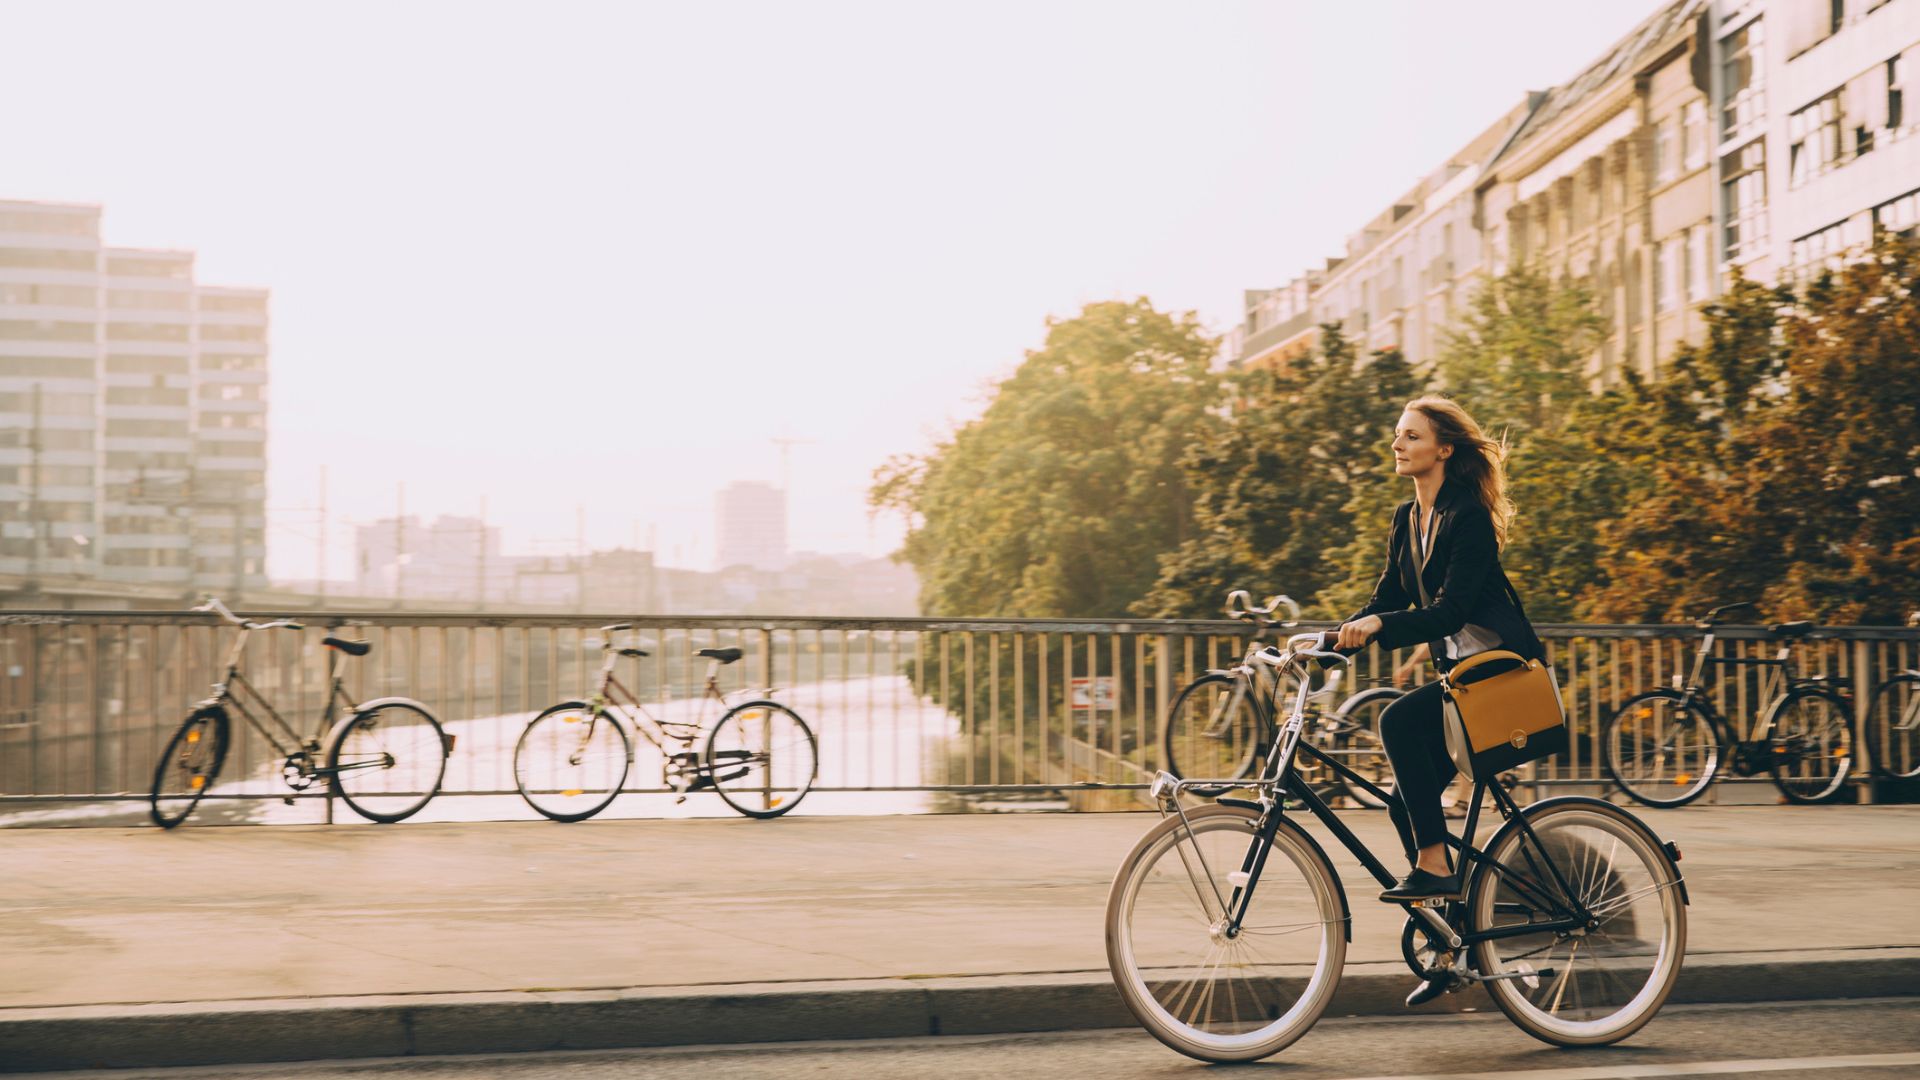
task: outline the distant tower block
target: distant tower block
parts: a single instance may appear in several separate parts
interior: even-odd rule
[[[742,565],[762,570],[783,570],[787,561],[787,504],[785,491],[768,484],[740,480],[729,485],[718,493],[716,500],[717,570]]]

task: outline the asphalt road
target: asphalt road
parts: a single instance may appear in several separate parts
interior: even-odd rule
[[[1219,1069],[1298,1080],[1463,1080],[1468,1077],[1508,1080],[1607,1080],[1630,1077],[1764,1076],[1781,1080],[1881,1080],[1920,1077],[1920,997],[1810,1003],[1668,1007],[1649,1027],[1622,1046],[1575,1052],[1534,1042],[1496,1014],[1367,1019],[1330,1017],[1287,1051],[1261,1063]],[[917,1077],[1002,1080],[1009,1076],[1203,1077],[1209,1067],[1175,1054],[1138,1030],[1077,1033],[695,1047],[648,1050],[394,1059],[354,1062],[51,1074],[63,1077],[254,1080],[381,1080],[386,1077],[443,1080],[607,1080],[636,1077],[669,1078]]]

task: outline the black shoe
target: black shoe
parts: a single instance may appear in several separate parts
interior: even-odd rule
[[[1454,981],[1453,975],[1449,973],[1438,973],[1428,977],[1417,986],[1405,999],[1406,1006],[1411,1008],[1426,1004],[1440,997],[1450,989]]]
[[[1457,900],[1462,896],[1462,875],[1440,876],[1416,867],[1392,888],[1382,892],[1378,898],[1384,902],[1402,902],[1434,899]]]

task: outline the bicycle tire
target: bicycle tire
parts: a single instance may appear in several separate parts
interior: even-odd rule
[[[1587,797],[1561,797],[1533,804],[1520,812],[1540,845],[1531,842],[1519,819],[1506,824],[1488,844],[1486,855],[1541,885],[1544,896],[1511,883],[1506,869],[1489,862],[1479,862],[1467,895],[1468,921],[1476,933],[1541,921],[1537,916],[1551,915],[1560,890],[1552,873],[1538,864],[1542,854],[1553,859],[1596,921],[1575,937],[1551,931],[1475,942],[1474,966],[1482,976],[1519,975],[1483,983],[1495,1004],[1521,1031],[1559,1047],[1608,1045],[1627,1038],[1650,1022],[1671,994],[1684,961],[1687,925],[1684,883],[1657,835],[1635,816],[1615,804]],[[1645,932],[1657,929],[1659,939],[1649,942]]]
[[[230,746],[230,718],[224,709],[216,705],[197,709],[187,717],[169,740],[156,766],[149,802],[149,813],[152,820],[163,829],[172,829],[186,820],[216,780]],[[168,783],[176,771],[168,769],[170,764],[177,765],[183,791],[169,794]]]
[[[527,724],[516,743],[513,766],[517,789],[529,806],[549,820],[566,823],[587,820],[605,809],[620,793],[633,762],[632,740],[618,720],[605,709],[594,710],[584,701],[568,701],[548,707]]]
[[[1830,717],[1821,721],[1816,753],[1810,755],[1776,754],[1770,756],[1769,771],[1777,787],[1790,802],[1805,805],[1820,805],[1838,801],[1847,791],[1847,782],[1852,772],[1854,737],[1851,709],[1845,699],[1828,688],[1815,686],[1801,686],[1790,691],[1775,702],[1768,712],[1763,725],[1773,739],[1794,737],[1788,728],[1796,719],[1792,710],[1817,700],[1831,710]],[[1831,763],[1831,772],[1814,769],[1803,776],[1789,772],[1812,760]]]
[[[1371,743],[1360,748],[1370,752],[1378,748],[1377,757],[1370,763],[1358,758],[1346,758],[1342,763],[1366,776],[1382,789],[1392,792],[1395,788],[1392,767],[1385,754],[1384,743],[1379,730],[1379,713],[1384,711],[1384,707],[1404,696],[1406,692],[1395,687],[1377,686],[1352,695],[1339,706],[1334,715],[1339,719],[1356,724],[1367,735],[1358,737],[1358,741]],[[1388,804],[1341,776],[1341,790],[1358,804],[1369,809],[1384,809]]]
[[[1251,697],[1258,690],[1251,681],[1245,682],[1246,692],[1234,697],[1236,677],[1222,673],[1211,673],[1191,682],[1176,696],[1163,725],[1161,743],[1165,771],[1179,778],[1243,781],[1253,773],[1262,742],[1263,726]],[[1187,791],[1198,796],[1215,796],[1232,788],[1232,783],[1187,787]],[[1217,725],[1215,709],[1234,709],[1219,736],[1206,734]],[[1205,753],[1209,746],[1218,747],[1218,754]]]
[[[745,702],[724,713],[709,734],[701,764],[705,777],[727,805],[745,816],[761,820],[779,817],[793,810],[809,792],[818,775],[819,762],[817,740],[807,723],[791,708],[768,699]]]
[[[1281,820],[1254,895],[1254,910],[1284,917],[1314,916],[1303,922],[1270,927],[1247,925],[1239,936],[1229,939],[1217,933],[1219,900],[1255,835],[1259,814],[1251,809],[1213,805],[1168,817],[1149,830],[1121,863],[1109,893],[1105,921],[1108,963],[1121,998],[1142,1026],[1160,1042],[1187,1056],[1210,1062],[1252,1061],[1276,1053],[1306,1034],[1331,1002],[1341,974],[1346,948],[1346,914],[1336,874],[1317,845],[1293,821]],[[1278,948],[1296,948],[1300,962],[1281,960]],[[1229,1015],[1216,1024],[1213,1007],[1223,998]],[[1239,1031],[1242,1000],[1251,1030]],[[1291,975],[1311,964],[1305,981]],[[1213,884],[1203,889],[1196,876],[1206,876]],[[1318,935],[1295,933],[1317,925]],[[1219,858],[1204,858],[1211,847]]]
[[[1671,689],[1658,689],[1631,697],[1607,719],[1601,730],[1601,756],[1608,775],[1620,790],[1643,805],[1656,808],[1677,808],[1698,799],[1717,777],[1722,761],[1718,726],[1703,711],[1684,705],[1685,695]],[[1664,759],[1649,774],[1636,762],[1646,754],[1636,755],[1635,762],[1622,761],[1622,742],[1630,736],[1638,743],[1643,741],[1636,728],[1651,721],[1657,731],[1663,723],[1684,723],[1694,732],[1696,749],[1682,750],[1671,779],[1659,775],[1665,772]],[[1660,707],[1662,703],[1673,711],[1670,719],[1657,716]]]
[[[397,823],[418,813],[436,796],[443,781],[448,754],[445,733],[437,719],[418,703],[391,701],[360,710],[340,729],[329,750],[327,765],[332,791],[360,816],[379,824]]]
[[[1920,776],[1920,672],[1903,672],[1886,679],[1876,688],[1869,708],[1865,739],[1871,771],[1879,775],[1894,779],[1911,779]]]

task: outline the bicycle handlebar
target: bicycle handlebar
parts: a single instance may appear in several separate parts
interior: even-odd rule
[[[1227,612],[1230,618],[1246,621],[1272,622],[1266,617],[1273,615],[1280,606],[1285,606],[1289,613],[1288,622],[1297,622],[1301,614],[1300,606],[1289,596],[1281,593],[1268,597],[1264,606],[1257,607],[1252,604],[1250,593],[1245,589],[1232,590],[1227,596]]]
[[[205,598],[203,603],[189,610],[215,614],[228,623],[249,630],[282,629],[304,629],[303,624],[286,619],[263,623],[243,619],[231,611],[217,598],[209,596]]]
[[[1739,602],[1734,604],[1724,605],[1713,609],[1696,622],[1696,627],[1706,629],[1718,624],[1725,615],[1731,612],[1744,609],[1757,609],[1755,604],[1751,602]]]

